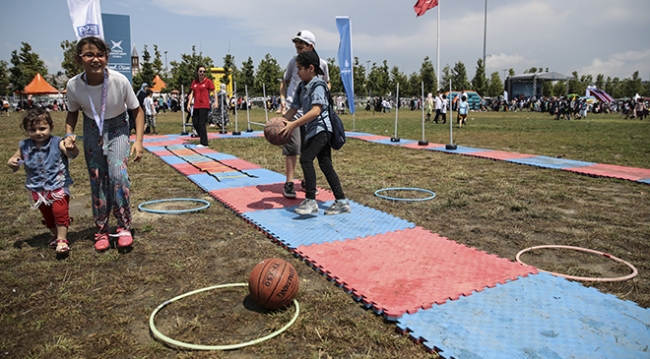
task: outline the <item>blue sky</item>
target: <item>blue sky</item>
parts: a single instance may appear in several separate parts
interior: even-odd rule
[[[227,51],[234,55],[238,67],[250,56],[256,66],[268,52],[284,67],[295,51],[290,39],[299,30],[308,29],[315,33],[318,53],[325,58],[335,58],[339,40],[334,17],[343,15],[351,17],[354,53],[363,63],[388,61],[390,67],[395,65],[408,74],[418,70],[425,56],[429,56],[436,67],[436,42],[437,12],[435,8],[417,19],[412,7],[416,1],[376,0],[329,0],[325,8],[323,1],[254,0],[234,1],[210,0],[101,0],[102,13],[130,15],[132,42],[141,54],[145,43],[153,53],[153,44],[157,44],[161,52],[167,51],[167,61],[179,60],[182,53],[191,53],[192,45],[220,66]],[[650,28],[647,17],[650,12],[650,1],[646,0],[536,0],[488,0],[487,59],[487,74],[512,67],[518,75],[530,67],[541,67],[568,75],[572,72],[626,78],[637,70],[644,81],[650,79],[650,38],[646,35]],[[0,7],[0,59],[9,61],[12,50],[19,50],[23,41],[29,43],[45,62],[51,74],[61,69],[62,52],[59,45],[64,39],[75,40],[66,0],[21,0],[6,2]],[[483,21],[485,0],[441,0],[441,67],[463,61],[472,77],[478,59],[483,57]]]

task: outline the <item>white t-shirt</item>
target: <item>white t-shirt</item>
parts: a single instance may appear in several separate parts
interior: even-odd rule
[[[297,72],[296,59],[294,56],[289,62],[286,69],[283,77],[283,81],[288,82],[286,97],[287,107],[290,108],[292,100],[298,85],[301,81],[299,77]],[[326,61],[321,58],[320,61],[320,67],[324,74],[323,76],[318,76],[326,82],[329,82],[328,66]]]
[[[139,102],[127,78],[119,72],[108,69],[108,83],[105,113],[105,119],[111,119],[123,113],[128,109],[134,109],[139,107]],[[82,78],[83,72],[69,80],[67,85],[68,111],[73,112],[78,111],[80,108],[86,116],[90,118],[94,118],[93,111],[90,102],[90,97],[99,116],[101,112],[101,101],[103,84],[93,86],[87,85],[87,91],[85,82]]]
[[[150,97],[146,97],[143,102],[145,109],[145,114],[151,116],[151,115],[155,115],[155,111],[153,106],[154,104],[153,99]]]
[[[435,109],[437,110],[442,110],[443,100],[441,95],[437,95],[435,99]]]

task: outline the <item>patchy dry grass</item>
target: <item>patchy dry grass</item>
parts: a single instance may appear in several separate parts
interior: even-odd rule
[[[122,254],[114,250],[99,254],[93,250],[88,178],[82,158],[73,162],[72,213],[75,219],[70,234],[72,251],[69,259],[57,260],[47,245],[48,235],[40,223],[40,213],[29,210],[22,172],[1,171],[0,263],[0,354],[15,358],[435,358],[395,331],[395,325],[382,320],[261,233],[148,152],[140,163],[131,165],[133,206],[148,200],[176,197],[203,198],[214,204],[207,211],[188,215],[170,216],[134,212],[136,236],[133,252]],[[650,307],[650,243],[650,186],[627,181],[599,178],[475,158],[386,146],[351,140],[333,159],[348,198],[399,217],[456,241],[512,260],[522,248],[545,244],[574,245],[604,251],[633,263],[640,270],[636,279],[615,283],[587,283],[603,291]],[[163,301],[192,290],[217,284],[246,281],[250,268],[268,256],[288,259],[299,271],[301,316],[285,334],[259,345],[228,352],[197,352],[172,349],[152,339],[148,327],[149,314]],[[571,159],[650,168],[649,121],[624,121],[613,115],[588,121],[556,122],[546,115],[522,113],[475,113],[463,130],[455,129],[457,143],[466,146],[565,157]],[[159,327],[165,334],[180,340],[203,344],[225,344],[250,340],[277,329],[290,319],[292,310],[268,314],[245,300],[245,289],[210,291],[166,306],[156,319]],[[541,268],[580,276],[616,276],[628,273],[625,267],[603,258],[564,251],[537,251],[524,255],[524,260]],[[214,140],[211,147],[281,173],[284,165],[279,149],[260,139]],[[435,191],[436,200],[416,203],[394,203],[376,198],[373,191],[387,187],[417,187]],[[357,131],[393,135],[394,114],[359,113],[354,123]],[[14,114],[0,122],[3,140],[0,146],[0,157],[8,159],[24,135],[19,132],[19,116]],[[419,113],[401,111],[399,138],[421,139]],[[182,115],[168,113],[158,115],[159,133],[179,133]],[[447,126],[426,124],[429,142],[448,143]],[[63,134],[64,114],[55,114],[55,134]],[[251,115],[258,121],[265,115],[259,110]],[[345,116],[346,128],[352,129],[351,116]],[[318,177],[319,186],[327,186],[322,176]]]

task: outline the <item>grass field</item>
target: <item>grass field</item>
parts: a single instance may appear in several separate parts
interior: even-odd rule
[[[146,153],[142,161],[130,164],[132,206],[148,200],[177,197],[204,198],[213,205],[201,213],[171,216],[134,212],[135,240],[133,251],[96,253],[92,242],[93,228],[88,180],[83,157],[71,163],[74,181],[71,209],[74,220],[69,237],[72,249],[69,258],[60,261],[46,244],[50,236],[40,222],[40,212],[30,210],[22,172],[0,171],[0,235],[0,356],[18,358],[436,358],[394,330],[396,326],[383,320],[216,201],[152,154]],[[399,217],[458,242],[510,260],[523,248],[546,244],[573,245],[608,252],[635,265],[640,274],[630,281],[585,284],[650,308],[650,186],[638,183],[456,155],[373,144],[352,139],[332,158],[349,199]],[[288,259],[299,271],[301,313],[298,321],[281,336],[251,347],[227,352],[204,352],[177,350],[153,339],[147,326],[150,313],[163,301],[192,290],[218,284],[246,281],[253,266],[268,256]],[[624,120],[615,115],[590,116],[586,121],[555,121],[547,113],[470,113],[467,128],[454,129],[455,143],[465,146],[627,166],[650,168],[650,121]],[[178,340],[204,344],[233,344],[265,335],[283,326],[293,314],[292,310],[269,313],[257,310],[245,299],[246,291],[235,289],[203,293],[167,306],[156,318],[160,331]],[[626,267],[605,258],[564,251],[533,251],[523,259],[542,269],[581,276],[618,276],[630,273]],[[283,174],[284,162],[279,149],[260,139],[212,140],[210,147]],[[343,115],[347,130],[393,136],[395,115],[359,111],[353,124],[351,115]],[[373,191],[387,187],[417,187],[435,191],[436,200],[416,203],[393,203],[376,198]],[[19,129],[20,114],[0,118],[0,153],[6,161],[25,136]],[[400,110],[398,138],[421,140],[420,111]],[[180,133],[181,113],[167,113],[158,115],[158,133]],[[426,139],[433,143],[449,143],[449,125],[426,124]],[[56,135],[63,135],[65,113],[54,113]],[[264,112],[258,109],[250,113],[253,121],[264,122]],[[246,114],[239,113],[239,130],[245,130]],[[317,185],[328,186],[320,174]]]

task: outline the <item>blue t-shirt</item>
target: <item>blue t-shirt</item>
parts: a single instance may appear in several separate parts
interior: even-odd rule
[[[59,145],[62,137],[55,136],[51,136],[49,142],[38,148],[37,148],[32,139],[21,140],[19,146],[24,162],[24,166],[26,173],[26,188],[31,191],[51,191],[66,187],[72,184],[73,180],[70,176],[68,164],[68,158],[61,151]]]
[[[468,112],[469,107],[467,101],[461,101],[460,105],[459,106],[459,114],[466,115]]]
[[[314,105],[322,105],[321,114],[316,118],[305,125],[306,129],[306,133],[305,140],[310,139],[318,133],[325,130],[331,132],[332,128],[329,118],[329,103],[326,90],[327,83],[323,80],[316,76],[308,83],[301,82],[296,90],[293,100],[291,104],[291,108],[300,109],[305,113],[311,110]]]

